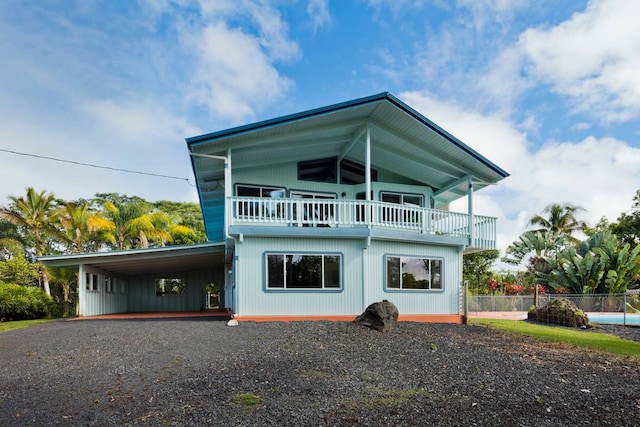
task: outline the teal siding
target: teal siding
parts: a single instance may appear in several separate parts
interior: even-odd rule
[[[238,316],[271,315],[304,315],[309,316],[358,315],[371,303],[385,299],[394,303],[402,314],[460,314],[460,289],[462,265],[462,247],[441,246],[384,241],[372,241],[369,247],[365,249],[365,241],[361,239],[342,240],[334,239],[295,239],[246,237],[236,245],[236,303],[233,308]],[[264,252],[323,253],[342,253],[343,287],[341,292],[317,290],[266,290]],[[444,260],[443,289],[431,291],[385,291],[384,258],[388,254],[440,258]]]
[[[365,264],[365,299],[368,304],[385,299],[391,301],[398,307],[400,314],[460,314],[460,302],[462,262],[462,247],[413,244],[375,240],[366,253]],[[443,283],[443,290],[421,290],[385,290],[385,270],[384,259],[385,255],[394,255],[439,258],[444,260]]]
[[[105,271],[87,266],[79,265],[79,300],[80,316],[87,316],[105,314],[128,312],[128,304],[127,295],[122,293],[121,290],[126,281],[122,278],[114,277]],[[94,291],[88,291],[85,286],[86,284],[85,279],[87,273],[97,275],[98,290]],[[112,277],[114,288],[114,293],[107,293],[105,287],[105,277]]]
[[[80,315],[85,316],[130,312],[186,311],[198,311],[205,307],[205,284],[214,280],[224,283],[224,274],[222,266],[212,269],[178,272],[164,273],[153,275],[138,276],[125,278],[121,277],[114,279],[114,293],[106,293],[104,279],[109,274],[101,270],[85,266],[80,266]],[[186,286],[183,294],[178,296],[156,296],[155,291],[155,281],[159,278],[185,278]],[[98,291],[86,291],[84,281],[85,273],[98,274]]]
[[[219,198],[209,200],[202,206],[205,225],[208,240],[213,242],[218,241],[222,241],[224,238],[224,213],[225,211],[224,194],[220,194]]]
[[[235,307],[237,315],[348,315],[357,314],[362,308],[361,240],[304,239],[262,238],[245,238],[242,243],[236,244],[236,267],[237,299]],[[265,276],[264,255],[266,250],[277,252],[338,253],[342,254],[343,272],[343,287],[341,291],[307,290],[265,290]]]
[[[128,287],[127,291],[129,312],[183,311],[197,311],[206,307],[206,294],[205,287],[206,283],[216,280],[222,283],[222,271],[216,272],[212,269],[167,273],[132,277],[128,281]],[[155,281],[160,278],[183,278],[187,284],[182,295],[174,295],[156,296],[155,291]]]

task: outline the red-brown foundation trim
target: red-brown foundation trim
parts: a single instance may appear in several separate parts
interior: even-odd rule
[[[243,316],[237,315],[233,317],[240,322],[250,321],[257,322],[282,322],[305,321],[353,321],[358,315],[324,316],[306,316],[302,315],[294,316],[282,316],[278,315],[268,316]],[[462,324],[464,319],[463,315],[420,315],[400,315],[398,321],[403,322],[442,323],[451,323]]]

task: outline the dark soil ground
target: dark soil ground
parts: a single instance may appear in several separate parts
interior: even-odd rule
[[[402,323],[394,330],[384,333],[343,322],[243,323],[233,328],[220,321],[191,319],[187,320],[139,320],[59,321],[0,334],[0,426],[207,426],[387,426],[391,425],[484,426],[640,426],[640,363],[635,359],[508,335],[482,326],[441,324]],[[639,340],[639,328],[605,327],[600,330]]]

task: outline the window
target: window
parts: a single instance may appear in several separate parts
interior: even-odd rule
[[[318,193],[291,191],[291,197],[305,199],[301,205],[303,214],[301,219],[304,226],[327,226],[331,223],[334,216],[334,203],[326,201],[335,200],[336,196],[334,194]],[[297,209],[297,205],[293,205],[293,217],[298,220]],[[313,199],[314,201],[306,200],[308,199]]]
[[[85,278],[85,289],[88,291],[96,292],[99,290],[98,285],[98,276],[95,274],[90,273],[86,273]]]
[[[242,197],[279,198],[283,198],[285,192],[284,188],[263,186],[236,185],[236,192],[237,196]],[[238,205],[238,215],[246,217],[259,217],[268,216],[269,214],[268,210],[264,204],[251,201],[240,201]]]
[[[122,294],[126,294],[127,292],[127,285],[125,281],[121,280],[120,281],[120,293]]]
[[[162,279],[156,279],[155,287],[157,296],[174,295],[181,295],[185,288],[186,284],[184,279],[175,278],[169,279],[164,278]]]
[[[298,179],[302,181],[307,181],[331,183],[337,183],[337,157],[298,162]],[[361,184],[365,182],[365,166],[361,164],[345,159],[340,162],[340,183],[350,185]],[[377,171],[371,168],[371,181],[377,181]]]
[[[298,162],[298,179],[304,181],[335,183],[337,182],[336,173],[337,158],[332,158]]]
[[[277,187],[259,186],[240,185],[236,185],[236,192],[237,196],[242,197],[272,197],[274,192],[281,192],[285,189]]]
[[[423,290],[438,289],[442,289],[442,267],[443,261],[440,259],[436,259],[412,257],[408,257],[386,256],[386,275],[387,281],[386,285],[388,289],[419,289]]]
[[[384,202],[400,204],[408,205],[423,206],[423,195],[416,195],[397,193],[391,193],[383,192],[381,195],[381,200]]]
[[[382,210],[382,217],[384,221],[388,221],[399,226],[406,226],[419,223],[420,213],[415,209],[410,209],[413,207],[419,207],[423,206],[423,195],[414,195],[408,194],[383,192],[381,195],[381,201],[401,205],[405,208],[400,207],[396,208],[384,207]]]
[[[266,259],[267,289],[337,289],[341,288],[341,255],[283,254],[267,254]]]
[[[364,165],[354,162],[347,160],[343,160],[341,163],[340,175],[342,184],[347,184],[352,185],[365,183],[365,173],[366,169]],[[377,170],[371,168],[371,181],[377,181]]]
[[[108,293],[115,293],[115,288],[114,279],[110,277],[105,277],[105,292]]]

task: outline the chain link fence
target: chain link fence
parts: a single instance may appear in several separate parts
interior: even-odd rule
[[[564,298],[574,303],[579,309],[588,314],[591,321],[598,323],[603,323],[636,325],[640,326],[640,292],[636,290],[621,294],[539,294],[537,307],[544,307],[555,299]],[[534,305],[535,295],[469,295],[467,309],[469,313],[488,312],[528,312]]]

